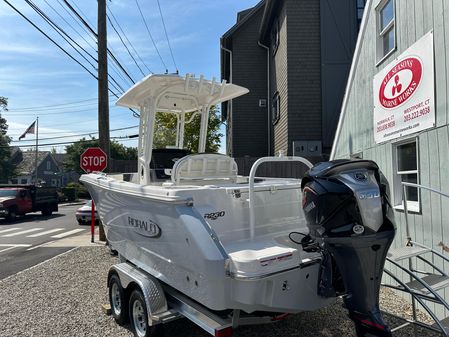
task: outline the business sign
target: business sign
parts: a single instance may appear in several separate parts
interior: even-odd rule
[[[434,70],[433,36],[433,32],[429,32],[388,65],[381,71],[374,76],[373,84],[374,102],[374,137],[377,144],[427,129],[435,126]]]

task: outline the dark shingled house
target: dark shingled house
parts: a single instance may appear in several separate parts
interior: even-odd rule
[[[325,158],[329,156],[336,127],[347,78],[365,2],[361,0],[334,1],[330,0],[263,0],[254,7],[238,13],[236,24],[221,37],[221,76],[228,81],[248,88],[250,93],[222,105],[222,115],[227,124],[227,153],[235,157],[251,156],[256,157],[276,154],[281,150],[283,154]]]

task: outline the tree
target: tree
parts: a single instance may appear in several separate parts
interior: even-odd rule
[[[2,117],[1,112],[3,111],[7,111],[7,98],[0,96],[0,183],[7,183],[10,178],[14,175],[14,166],[10,163],[11,155],[11,149],[10,145],[11,139],[7,134],[8,125],[6,119]]]
[[[170,113],[162,113],[160,112],[156,114],[156,122],[154,138],[154,148],[164,148],[171,145],[175,145],[176,141],[176,133],[177,119],[175,115]],[[223,136],[220,132],[221,119],[215,106],[210,109],[209,121],[206,144],[206,152],[213,153],[219,152],[220,144],[220,138]],[[199,134],[201,118],[198,113],[194,118],[192,122],[185,125],[184,144],[184,148],[188,149],[194,153],[198,152]],[[190,119],[193,113],[188,113],[186,116],[186,122]]]
[[[96,139],[87,140],[83,137],[81,140],[70,145],[66,146],[66,151],[68,158],[64,163],[64,168],[69,171],[75,171],[80,174],[84,173],[80,167],[80,157],[83,152],[89,147],[99,147],[99,141]],[[113,160],[137,160],[137,149],[132,147],[127,147],[113,140],[110,145],[110,149],[111,153],[110,155]]]

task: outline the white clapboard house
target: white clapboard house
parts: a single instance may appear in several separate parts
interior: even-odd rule
[[[449,278],[444,272],[449,272],[449,263],[438,255],[449,258],[449,48],[449,0],[367,0],[365,11],[347,85],[332,151],[331,158],[361,158],[375,160],[390,182],[391,200],[398,229],[396,239],[386,267],[393,277],[384,277],[386,281],[394,283],[403,289],[409,287],[414,293],[415,303],[422,307],[421,301],[437,313],[439,319],[444,320],[442,326],[449,327],[449,310],[439,299],[449,300]],[[438,305],[421,294],[433,296],[432,292],[415,279],[414,275],[431,287],[437,295]],[[410,239],[417,243],[403,247]],[[429,265],[426,261],[432,262],[440,271]],[[412,184],[405,188],[404,194],[404,183]]]

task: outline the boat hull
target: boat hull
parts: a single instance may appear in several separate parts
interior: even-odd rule
[[[233,275],[229,270],[230,258],[225,248],[217,237],[213,229],[189,198],[181,200],[168,200],[128,191],[117,187],[113,181],[103,181],[94,176],[88,175],[81,178],[93,197],[109,243],[123,258],[167,284],[213,310],[240,309],[248,312],[261,311],[293,313],[318,309],[329,304],[334,299],[327,299],[317,295],[317,282],[319,275],[319,264],[313,264],[303,268],[297,267],[268,274],[246,277]]]

